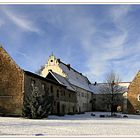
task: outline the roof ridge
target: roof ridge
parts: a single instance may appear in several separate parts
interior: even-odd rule
[[[75,90],[71,84],[67,79],[67,78],[60,75],[59,74],[52,71],[48,71],[51,72],[53,75],[53,73],[65,79],[73,90],[75,91]],[[64,85],[63,82],[62,84]],[[55,75],[54,74],[54,76],[55,76]],[[57,78],[57,77],[56,76],[56,78]],[[58,80],[59,80],[59,79],[58,78]]]
[[[82,76],[88,79],[87,76],[83,75],[83,74],[76,70],[72,67],[70,65],[70,68]],[[59,59],[60,60],[58,61],[66,66],[68,65],[66,64]]]

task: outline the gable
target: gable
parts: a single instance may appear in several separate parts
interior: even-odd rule
[[[51,80],[57,83],[59,83],[61,83],[57,81],[59,80],[55,80],[57,79],[49,72],[47,76],[46,77],[46,78]]]

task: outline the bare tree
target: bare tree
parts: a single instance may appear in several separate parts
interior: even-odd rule
[[[124,88],[118,84],[121,82],[121,81],[118,75],[113,71],[112,71],[106,75],[104,84],[101,86],[100,87],[100,93],[104,94],[103,95],[103,98],[102,99],[104,103],[104,105],[105,103],[107,107],[108,106],[111,112],[111,116],[113,116],[115,112],[114,107],[115,106],[120,103],[122,103],[122,98],[120,98],[122,94],[123,92],[124,94]]]

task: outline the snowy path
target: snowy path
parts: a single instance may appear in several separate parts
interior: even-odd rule
[[[119,137],[126,136],[124,137],[129,136],[136,137],[134,136],[140,137],[140,116],[138,115],[128,115],[128,118],[99,118],[99,114],[104,114],[102,113],[96,113],[96,117],[93,117],[89,115],[92,113],[85,113],[87,114],[77,115],[67,115],[63,117],[51,116],[50,115],[48,120],[33,120],[21,118],[4,117],[0,117],[0,136],[35,136],[36,134],[42,136],[62,137],[67,136],[87,136],[91,137],[102,136],[115,136]]]

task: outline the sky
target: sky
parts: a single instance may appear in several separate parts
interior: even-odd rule
[[[64,63],[69,64],[75,69],[83,74],[88,77],[91,82],[103,82],[106,74],[113,70],[119,75],[122,81],[127,82],[132,81],[137,72],[140,70],[140,5],[134,5],[100,4],[70,5],[66,4],[62,5],[51,4],[41,5],[27,5],[0,5],[0,43],[15,61],[21,68],[28,71],[35,72],[43,65],[47,62],[49,56],[53,53],[56,57],[61,59]]]

